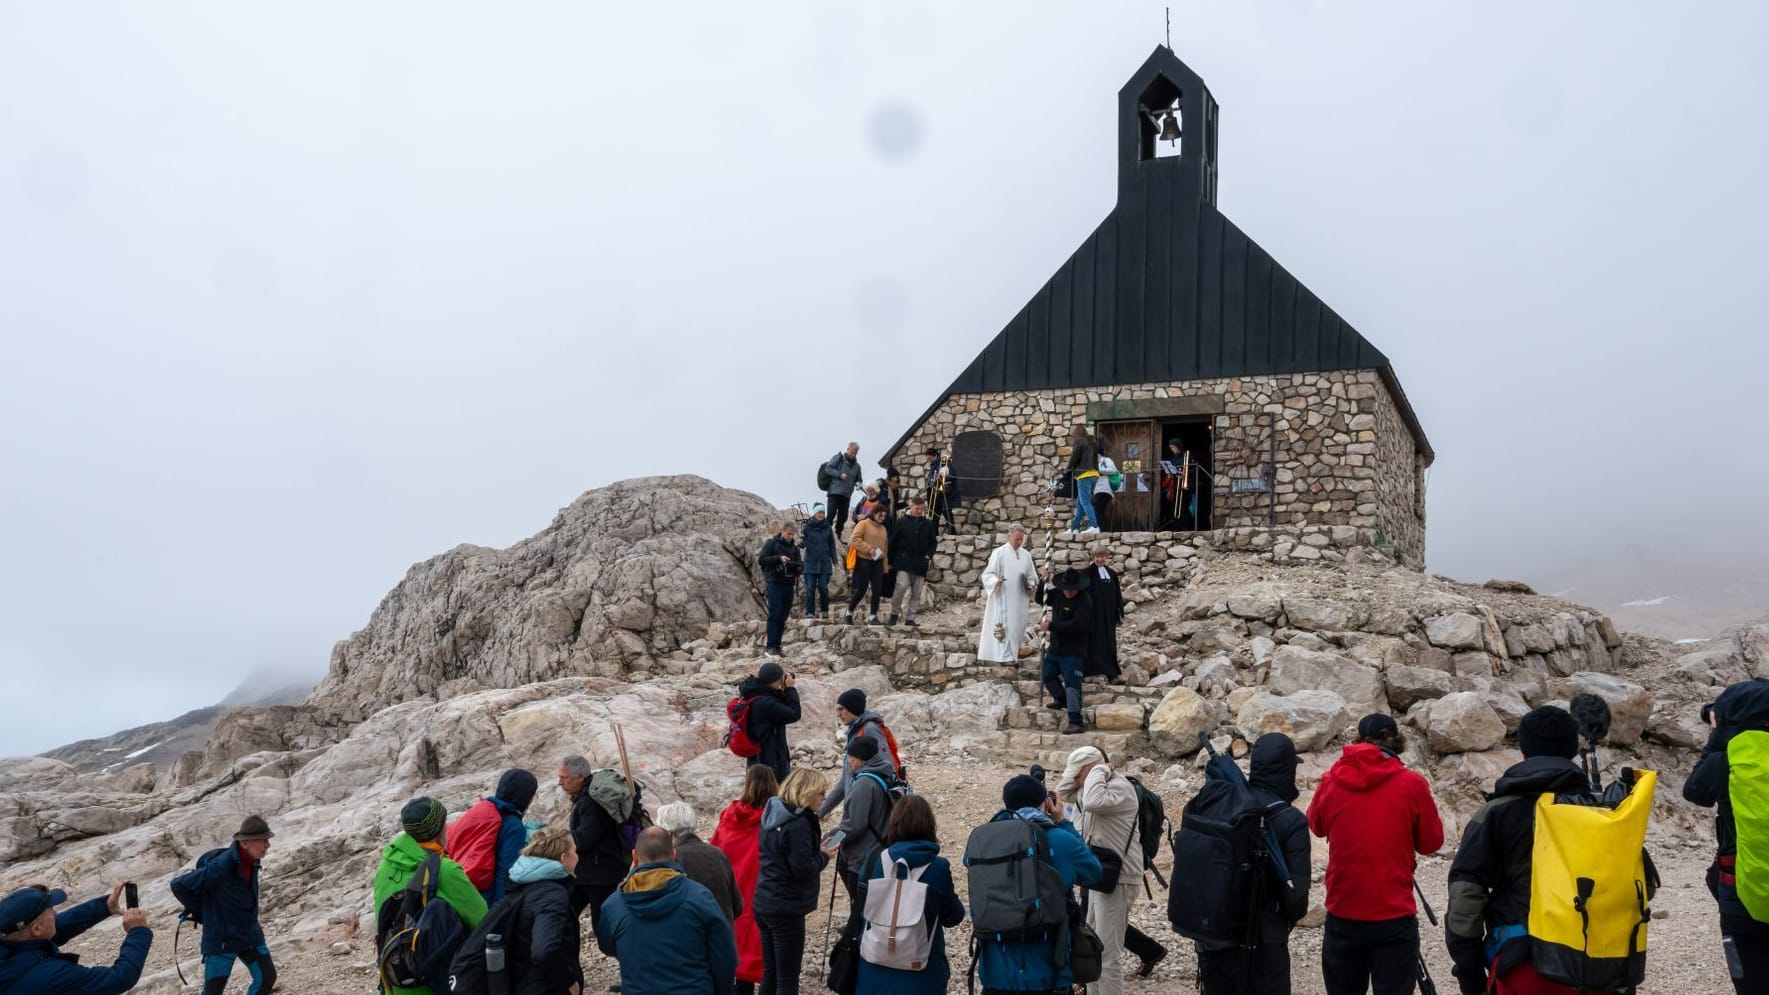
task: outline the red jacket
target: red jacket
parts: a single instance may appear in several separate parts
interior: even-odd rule
[[[762,980],[763,961],[759,931],[754,919],[753,906],[759,870],[759,846],[762,811],[736,799],[720,815],[716,829],[709,842],[724,853],[731,865],[738,889],[743,899],[743,912],[733,922],[739,959],[736,974],[736,980],[758,983]]]
[[[1442,824],[1426,780],[1376,745],[1358,742],[1344,748],[1341,759],[1327,771],[1309,805],[1308,820],[1312,833],[1328,840],[1330,850],[1325,879],[1327,911],[1338,918],[1361,921],[1389,920],[1416,914],[1413,887],[1416,854],[1436,853],[1444,841]]]

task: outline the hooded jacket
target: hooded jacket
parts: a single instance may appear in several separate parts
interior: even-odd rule
[[[1750,918],[1750,914],[1738,897],[1734,875],[1737,847],[1737,828],[1729,790],[1730,766],[1727,750],[1732,737],[1742,730],[1763,728],[1761,717],[1765,695],[1769,695],[1769,682],[1755,680],[1730,686],[1716,701],[1715,707],[1724,716],[1743,712],[1751,718],[1742,724],[1726,720],[1711,734],[1692,772],[1684,784],[1683,795],[1686,800],[1704,807],[1716,807],[1716,859],[1707,874],[1709,891],[1715,895],[1721,916]]]
[[[522,819],[538,789],[537,778],[525,769],[510,769],[502,774],[493,797],[480,800],[450,826],[447,833],[447,852],[475,882],[487,904],[494,904],[510,889],[509,873],[526,843],[527,832]]]
[[[824,466],[829,470],[830,484],[827,491],[828,495],[851,496],[860,481],[860,466],[857,459],[849,456],[845,450],[833,456]]]
[[[773,689],[751,676],[744,679],[738,687],[739,698],[752,699],[748,714],[749,735],[759,748],[759,752],[749,763],[769,766],[782,783],[790,771],[790,751],[785,726],[798,722],[801,716],[800,700],[797,690],[791,687]]]
[[[416,841],[407,833],[401,832],[386,846],[372,885],[373,910],[377,917],[383,905],[392,895],[405,888],[419,868],[433,854],[440,855],[440,848],[433,851]],[[436,895],[458,914],[469,932],[474,929],[487,913],[487,904],[456,862],[444,856],[440,862]],[[391,987],[390,995],[432,995],[431,989],[421,986],[412,988]]]
[[[937,545],[936,526],[934,520],[927,515],[905,514],[888,523],[890,527],[889,546],[894,568],[899,571],[924,576],[928,573],[930,562]]]
[[[1311,877],[1311,848],[1307,820],[1292,804],[1300,796],[1294,780],[1299,760],[1293,742],[1283,734],[1267,733],[1256,741],[1251,752],[1248,781],[1257,802],[1263,807],[1280,800],[1286,805],[1267,818],[1267,824],[1284,856],[1290,875],[1288,883],[1273,882],[1259,911],[1261,942],[1287,944],[1289,930],[1308,912]]]
[[[978,980],[987,989],[1021,992],[1069,991],[1073,979],[1067,950],[1068,930],[1053,930],[1047,937],[1018,941],[980,938],[976,956]],[[1070,822],[1053,823],[1045,813],[1033,807],[1012,811],[1002,810],[990,820],[1021,819],[1044,829],[1053,867],[1060,874],[1065,892],[1069,893],[1069,913],[1072,918],[1081,912],[1073,897],[1074,886],[1097,880],[1102,870],[1096,857]]]
[[[573,877],[558,860],[522,855],[513,863],[509,874],[511,893],[506,901],[521,900],[512,936],[506,939],[507,962],[515,980],[510,995],[557,995],[582,982],[580,937],[578,919],[572,910],[570,899]]]
[[[717,827],[709,842],[723,853],[729,861],[743,905],[734,922],[739,957],[736,975],[738,980],[754,983],[761,981],[763,962],[758,928],[755,924],[753,907],[760,867],[759,845],[763,809],[748,805],[740,799],[729,804],[720,815]]]
[[[939,856],[940,844],[929,840],[902,841],[874,854],[861,869],[860,881],[852,904],[855,909],[864,910],[869,883],[885,874],[886,861],[892,867],[899,858],[911,869],[925,867],[920,880],[928,889],[924,905],[923,920],[933,935],[933,947],[927,963],[920,972],[898,970],[861,961],[855,995],[945,995],[950,974],[944,941],[944,930],[958,925],[965,917],[965,906],[956,894],[949,861]]]
[[[619,961],[622,995],[686,995],[690,993],[730,994],[738,957],[730,923],[708,890],[688,877],[679,864],[671,862],[651,862],[636,867],[619,890],[606,901],[596,933],[599,950]]]
[[[759,872],[754,901],[755,912],[760,915],[774,917],[810,914],[816,907],[821,873],[829,860],[819,849],[820,825],[814,812],[788,805],[778,797],[769,799],[764,809],[759,855]]]
[[[814,516],[804,520],[801,529],[803,552],[804,574],[811,576],[828,576],[833,574],[838,552],[833,525],[826,515],[821,521]]]
[[[870,738],[878,745],[880,755],[890,759],[892,755],[889,743],[884,734],[882,717],[868,709],[847,726],[843,750],[857,738]],[[825,818],[844,801],[848,792],[855,773],[844,761],[839,778],[826,795],[825,800],[818,810],[819,818]],[[896,774],[893,768],[892,777]]]
[[[1537,755],[1509,768],[1497,781],[1488,801],[1468,822],[1449,874],[1449,904],[1445,916],[1446,942],[1454,964],[1453,972],[1464,992],[1485,991],[1489,959],[1484,944],[1493,927],[1528,923],[1536,799],[1540,794],[1580,793],[1590,789],[1584,773],[1570,758]],[[1506,942],[1498,950],[1500,975],[1530,958],[1529,943]]]
[[[77,955],[61,953],[59,949],[111,915],[106,895],[62,910],[55,915],[57,931],[52,939],[17,942],[0,941],[0,991],[12,995],[62,995],[67,992],[82,995],[118,995],[135,987],[152,943],[152,931],[144,925],[127,931],[116,961],[109,967],[81,966]]]
[[[1346,745],[1339,760],[1325,773],[1308,809],[1308,824],[1314,835],[1327,839],[1330,849],[1325,878],[1327,912],[1339,918],[1360,921],[1381,921],[1416,915],[1413,882],[1416,866],[1415,854],[1435,854],[1444,841],[1443,827],[1428,785],[1422,776],[1407,769],[1397,757],[1371,742]]]
[[[895,782],[896,771],[889,749],[882,749],[869,760],[865,761],[849,782],[842,818],[836,829],[846,834],[840,846],[841,867],[850,874],[858,874],[861,860],[869,850],[882,844],[886,824],[891,808],[891,801],[885,786]]]

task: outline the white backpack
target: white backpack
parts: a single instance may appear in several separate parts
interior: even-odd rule
[[[933,932],[924,920],[928,887],[920,881],[928,865],[911,869],[901,858],[893,862],[887,849],[881,854],[882,874],[868,881],[859,951],[862,960],[880,966],[909,971],[921,971],[926,967],[933,949]]]

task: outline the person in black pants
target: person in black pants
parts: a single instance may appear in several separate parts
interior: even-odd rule
[[[802,714],[799,695],[795,687],[795,676],[785,671],[780,664],[770,660],[761,665],[754,676],[744,678],[738,685],[738,696],[749,701],[746,722],[749,736],[759,749],[757,754],[749,759],[749,765],[770,766],[779,781],[784,781],[790,770],[790,750],[785,727],[799,721]]]
[[[835,454],[824,466],[830,482],[826,494],[829,518],[832,522],[837,538],[841,538],[850,508],[852,494],[860,479],[860,466],[857,460],[859,449],[857,442],[851,442],[843,452]]]
[[[764,576],[768,611],[765,655],[782,657],[782,639],[791,608],[795,587],[803,566],[796,540],[796,524],[787,523],[763,544],[758,557],[758,562]]]
[[[782,785],[780,795],[767,801],[764,810],[759,848],[759,870],[753,908],[761,940],[764,968],[758,995],[798,995],[806,935],[806,918],[817,906],[822,872],[830,857],[820,849],[820,824],[816,814],[829,785],[825,775],[803,767],[792,772]]]
[[[940,450],[936,447],[929,447],[924,454],[928,459],[926,487],[930,503],[929,513],[935,518],[937,537],[939,523],[943,520],[951,533],[956,534],[958,530],[952,510],[962,502],[958,478],[950,472],[950,466],[942,460]]]
[[[591,763],[580,754],[563,759],[557,776],[559,785],[573,801],[567,822],[577,855],[570,905],[574,915],[581,915],[586,908],[590,911],[592,931],[600,924],[602,905],[619,887],[631,865],[631,854],[620,834],[618,825],[610,814],[590,796],[587,789],[592,771]]]
[[[883,578],[890,568],[888,557],[888,530],[885,524],[886,511],[881,505],[875,505],[870,515],[855,526],[852,541],[856,554],[848,606],[843,621],[852,623],[854,610],[865,596],[870,592],[870,614],[867,624],[880,625],[879,606],[883,591]]]
[[[1139,958],[1140,962],[1136,975],[1145,978],[1151,975],[1156,965],[1167,956],[1168,950],[1155,939],[1142,932],[1133,925],[1128,925],[1126,931],[1123,946],[1128,951]]]

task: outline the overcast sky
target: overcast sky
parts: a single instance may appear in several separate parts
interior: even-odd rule
[[[462,542],[502,546],[539,530],[582,490],[634,475],[691,471],[785,504],[812,497],[814,464],[853,437],[874,458],[908,426],[1113,206],[1116,90],[1162,38],[1160,3],[892,3],[111,5],[7,4],[0,11],[0,754],[38,750],[214,702],[259,667],[316,673],[411,564]],[[1219,206],[1391,358],[1439,454],[1429,482],[1430,568],[1463,577],[1548,575],[1643,530],[1697,538],[1723,555],[1762,556],[1765,264],[1769,6],[1597,4],[1288,3],[1175,6],[1173,47],[1209,84],[1222,109]]]

